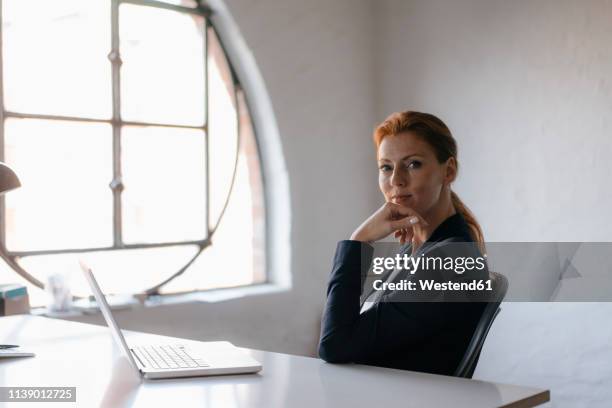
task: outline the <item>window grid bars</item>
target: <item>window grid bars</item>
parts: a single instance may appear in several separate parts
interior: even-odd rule
[[[237,131],[237,146],[230,188],[216,224],[212,229],[210,223],[209,137],[208,132],[209,111],[208,62],[209,49],[208,30],[213,28],[208,19],[212,11],[199,1],[197,8],[178,6],[153,0],[111,0],[111,50],[108,56],[111,64],[112,84],[112,119],[102,119],[56,115],[34,114],[6,111],[4,106],[2,36],[0,24],[0,161],[4,161],[4,126],[6,118],[38,119],[101,123],[107,123],[112,126],[113,142],[113,179],[109,185],[113,194],[113,245],[109,247],[75,248],[69,249],[26,251],[10,251],[6,248],[5,197],[0,195],[0,251],[0,257],[22,277],[39,288],[45,288],[43,283],[19,265],[18,259],[23,257],[60,254],[155,248],[173,246],[197,245],[199,248],[195,255],[176,272],[158,284],[143,292],[148,295],[158,295],[160,288],[184,272],[211,243],[211,239],[219,224],[228,205],[235,181],[240,143],[240,121],[237,92],[240,85],[230,64],[231,75],[234,87],[233,97],[238,126]],[[122,120],[120,110],[121,105],[120,78],[121,60],[119,46],[119,7],[122,3],[153,7],[204,16],[204,34],[205,118],[203,126],[180,125]],[[206,210],[205,223],[206,237],[201,240],[139,244],[124,244],[122,234],[122,209],[121,194],[123,189],[121,169],[121,127],[130,125],[139,126],[151,126],[203,130],[205,137],[205,153]],[[0,23],[2,20],[2,0],[0,0]]]

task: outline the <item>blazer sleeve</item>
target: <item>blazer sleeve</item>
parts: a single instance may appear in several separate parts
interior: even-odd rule
[[[327,362],[338,363],[368,360],[384,354],[420,343],[442,331],[448,317],[445,311],[445,305],[441,302],[422,303],[418,302],[396,302],[380,301],[360,315],[360,300],[363,279],[371,264],[373,253],[373,246],[359,241],[346,240],[338,242],[327,292],[327,300],[322,319],[321,332],[318,350],[319,356]]]

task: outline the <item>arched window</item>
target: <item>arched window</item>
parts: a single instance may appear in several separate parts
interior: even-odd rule
[[[32,0],[2,0],[2,27],[0,159],[10,165],[20,177],[23,187],[1,198],[0,253],[8,265],[40,289],[51,274],[79,274],[77,260],[81,258],[91,265],[108,293],[173,293],[265,282],[265,213],[262,176],[257,144],[243,90],[225,54],[224,49],[209,18],[210,10],[193,0],[156,1],[150,0]],[[89,294],[83,279],[73,279],[72,286],[75,295]],[[30,295],[35,299],[43,292],[33,288]]]

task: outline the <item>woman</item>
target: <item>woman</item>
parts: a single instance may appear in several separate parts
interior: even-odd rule
[[[326,361],[334,363],[351,362],[441,374],[452,375],[464,354],[484,307],[484,303],[400,300],[397,293],[374,293],[364,305],[359,304],[363,288],[363,276],[371,265],[373,248],[370,244],[392,234],[403,244],[402,252],[416,256],[425,253],[429,256],[437,252],[443,253],[457,242],[472,243],[460,255],[477,257],[484,246],[483,234],[474,216],[451,189],[451,184],[456,178],[458,168],[456,143],[446,125],[438,118],[430,114],[408,111],[391,115],[375,129],[374,135],[379,169],[379,186],[386,203],[359,226],[348,239],[338,243],[327,293],[327,301],[322,321],[319,355]],[[472,279],[489,279],[486,269],[470,273]]]

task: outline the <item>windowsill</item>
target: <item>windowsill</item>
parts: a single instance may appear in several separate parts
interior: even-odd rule
[[[149,307],[194,302],[201,302],[212,303],[235,299],[249,296],[270,294],[283,292],[289,290],[286,286],[270,283],[261,283],[242,287],[228,288],[208,290],[204,290],[190,293],[178,294],[169,294],[149,297],[145,302],[144,306]]]
[[[273,294],[287,291],[289,288],[283,285],[268,283],[263,283],[241,287],[204,290],[190,293],[176,294],[171,294],[152,296],[145,300],[144,304],[136,302],[134,297],[123,297],[124,301],[115,301],[111,302],[111,310],[121,310],[146,308],[178,304],[192,303],[199,302],[212,303],[252,296]],[[85,310],[79,309],[74,309],[66,312],[58,313],[48,312],[46,307],[35,307],[31,309],[30,314],[55,318],[68,318],[91,314],[99,313],[99,309],[95,306]]]

